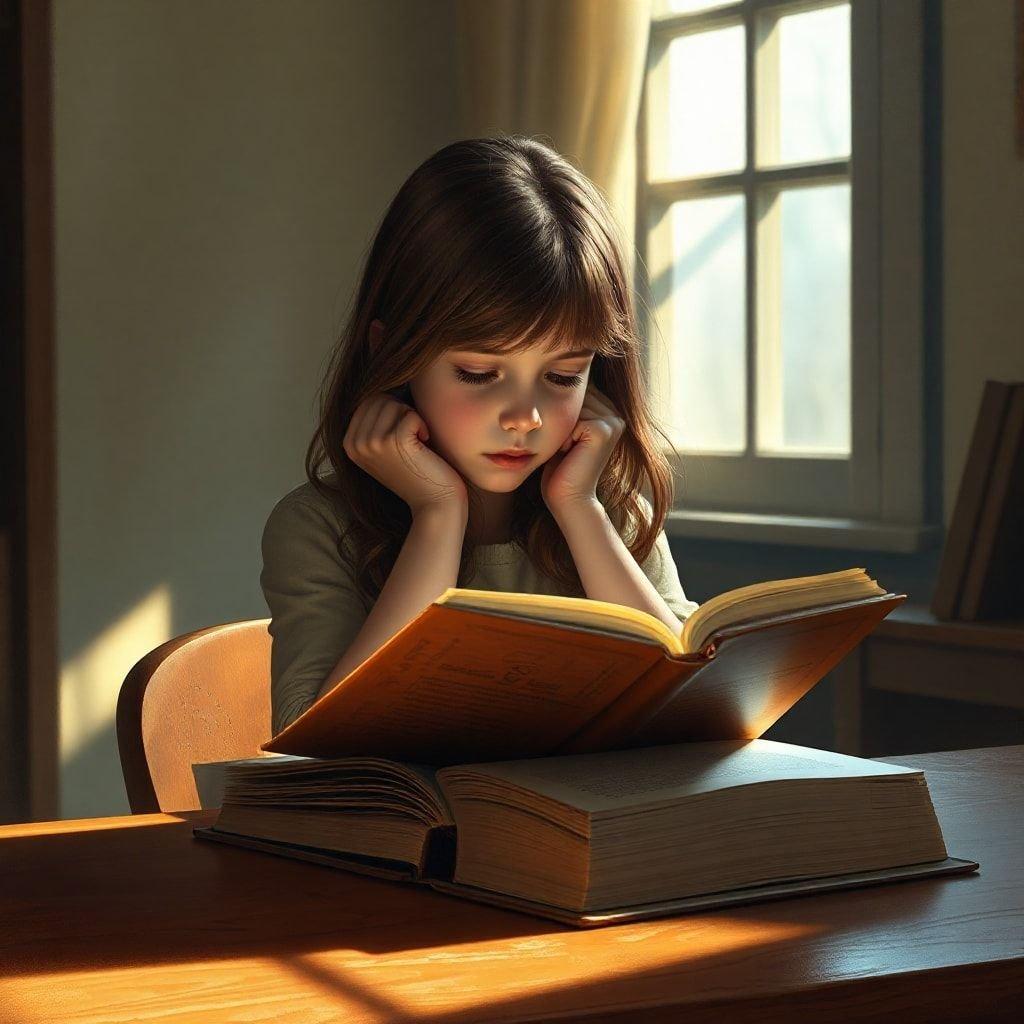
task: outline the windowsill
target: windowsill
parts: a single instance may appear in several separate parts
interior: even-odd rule
[[[934,548],[942,544],[944,535],[943,527],[933,524],[920,525],[898,524],[856,519],[755,513],[684,510],[673,510],[667,516],[664,527],[667,537],[691,538],[880,551],[909,554]]]

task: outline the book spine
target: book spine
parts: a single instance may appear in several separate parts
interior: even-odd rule
[[[681,660],[665,654],[639,678],[616,700],[605,708],[557,750],[555,754],[573,754],[615,749],[625,746],[632,737],[657,716],[663,707],[673,701],[689,680],[716,656],[715,644],[708,644],[705,649],[707,653],[698,660]]]
[[[1004,427],[1009,400],[1013,390],[1012,384],[987,379],[961,479],[953,514],[943,550],[941,563],[931,603],[931,611],[939,620],[952,620],[955,616],[971,552],[971,543],[977,526],[1001,433]]]
[[[1024,441],[1024,384],[1017,384],[1011,398],[998,450],[985,497],[984,505],[975,535],[973,552],[965,579],[957,617],[964,621],[974,621],[982,617],[988,582],[993,570],[993,560],[998,554],[996,541],[1002,518],[1012,512],[1007,507],[1015,467],[1019,462],[1020,449]]]
[[[438,826],[430,829],[425,843],[419,878],[424,879],[433,879],[450,882],[454,876],[457,848],[457,831],[455,826]]]

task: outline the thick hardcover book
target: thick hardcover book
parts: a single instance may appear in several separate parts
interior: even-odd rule
[[[699,742],[580,755],[435,768],[374,758],[321,759],[279,755],[224,763],[225,797],[217,823],[193,830],[196,837],[393,880],[419,883],[450,894],[583,927],[704,910],[798,895],[976,870],[977,862],[949,857],[922,771],[771,740]]]
[[[576,598],[450,588],[281,732],[262,746],[262,750],[326,758],[363,755],[440,765],[596,751],[686,741],[758,738],[907,596],[886,592],[860,568],[840,572],[762,583],[728,592],[703,603],[686,621],[680,637],[652,615],[612,603]]]
[[[210,827],[196,827],[192,830],[197,838],[260,851],[394,881],[419,882],[443,893],[580,927],[590,927],[713,910],[738,905],[941,875],[969,873],[979,868],[976,862],[951,857],[935,862],[818,878],[751,886],[741,889],[592,912],[570,911],[525,899],[457,883],[427,875],[417,878],[411,869],[366,863],[344,854],[222,832]]]

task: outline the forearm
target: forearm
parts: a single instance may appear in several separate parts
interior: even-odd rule
[[[623,542],[601,503],[595,499],[591,502],[577,504],[554,513],[572,554],[586,595],[590,599],[612,602],[646,612],[663,622],[678,637],[684,626],[670,609]]]
[[[381,592],[358,633],[321,686],[318,697],[322,696],[419,614],[448,588],[456,585],[468,513],[462,509],[439,508],[425,510],[415,516],[401,551]]]

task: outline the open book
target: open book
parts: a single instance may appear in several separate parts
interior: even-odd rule
[[[973,871],[979,864],[949,857],[922,771],[768,740],[729,740],[437,768],[379,758],[321,759],[282,755],[219,763],[225,778],[224,804],[213,827],[195,827],[195,837],[258,849],[387,878],[423,882],[439,890],[580,926],[600,924],[928,875]]]
[[[730,591],[704,602],[686,621],[679,637],[651,614],[612,603],[580,598],[450,588],[263,747],[265,751],[328,758],[361,755],[440,765],[598,751],[688,741],[757,738],[815,685],[854,645],[907,596],[886,592],[859,567],[827,574],[761,583]]]

